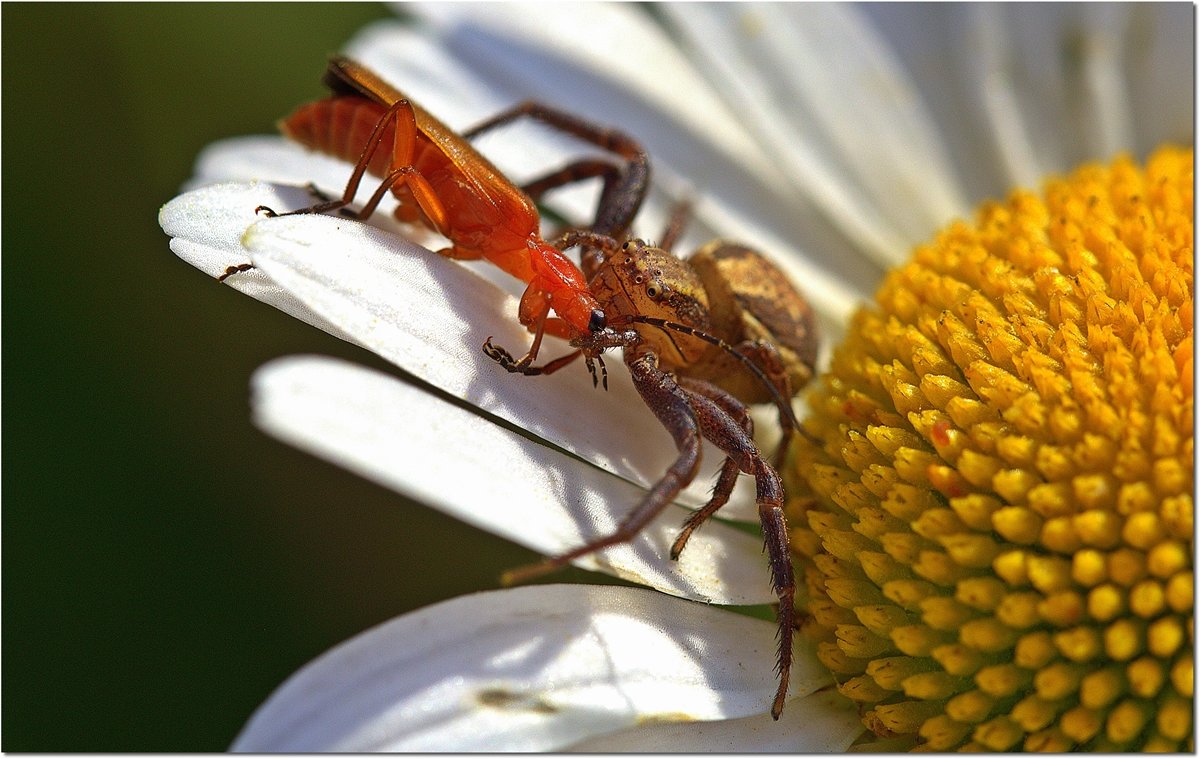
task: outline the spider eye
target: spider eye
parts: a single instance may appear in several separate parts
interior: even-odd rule
[[[651,298],[657,298],[660,293],[660,289],[653,285],[649,285],[646,290],[647,295]]]
[[[605,328],[606,324],[606,318],[604,312],[599,309],[593,309],[590,316],[589,325],[589,331],[596,332]]]

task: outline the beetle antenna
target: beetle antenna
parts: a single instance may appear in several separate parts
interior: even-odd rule
[[[784,412],[793,429],[806,437],[811,437],[803,429],[793,411],[789,400],[784,398],[775,383],[770,380],[758,365],[727,342],[721,339],[690,326],[665,320],[660,318],[641,315],[630,315],[621,320],[624,321],[642,323],[687,334],[698,338],[721,348],[744,364],[769,391],[779,409]]]

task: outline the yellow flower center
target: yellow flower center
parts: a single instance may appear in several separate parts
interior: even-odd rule
[[[798,444],[790,474],[792,546],[804,571],[810,632],[818,638],[819,654],[872,731],[933,750],[1183,750],[1193,744],[1193,151],[1163,147],[1142,168],[1127,159],[1079,168],[1070,178],[1049,180],[1042,197],[1023,191],[979,209],[976,223],[955,222],[885,279],[873,307],[860,311],[810,402],[814,412],[805,425],[824,445]]]

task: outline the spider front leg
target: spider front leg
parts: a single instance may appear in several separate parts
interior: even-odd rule
[[[620,523],[614,532],[570,551],[535,564],[506,572],[500,580],[506,585],[515,584],[561,568],[575,559],[615,545],[629,542],[693,480],[699,467],[701,454],[699,427],[688,396],[679,386],[672,376],[659,369],[657,356],[648,352],[636,356],[634,350],[628,350],[626,360],[635,386],[646,403],[674,439],[679,455],[660,480],[656,482],[644,498]]]

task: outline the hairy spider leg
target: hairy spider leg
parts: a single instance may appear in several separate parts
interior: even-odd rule
[[[675,441],[678,457],[642,500],[620,523],[615,531],[565,553],[503,574],[501,583],[509,585],[543,575],[581,557],[609,547],[629,542],[695,478],[700,462],[700,440],[705,437],[722,450],[737,469],[755,477],[756,499],[771,570],[772,587],[778,599],[779,648],[776,662],[780,681],[771,709],[774,719],[782,712],[790,675],[794,621],[794,579],[788,549],[787,525],[783,512],[783,487],[780,477],[761,455],[747,431],[749,419],[744,405],[715,387],[711,394],[702,382],[683,384],[659,368],[656,354],[627,345],[626,362],[637,391]],[[727,465],[722,466],[723,488],[732,488],[732,476],[726,476]],[[727,499],[728,493],[717,494]]]

